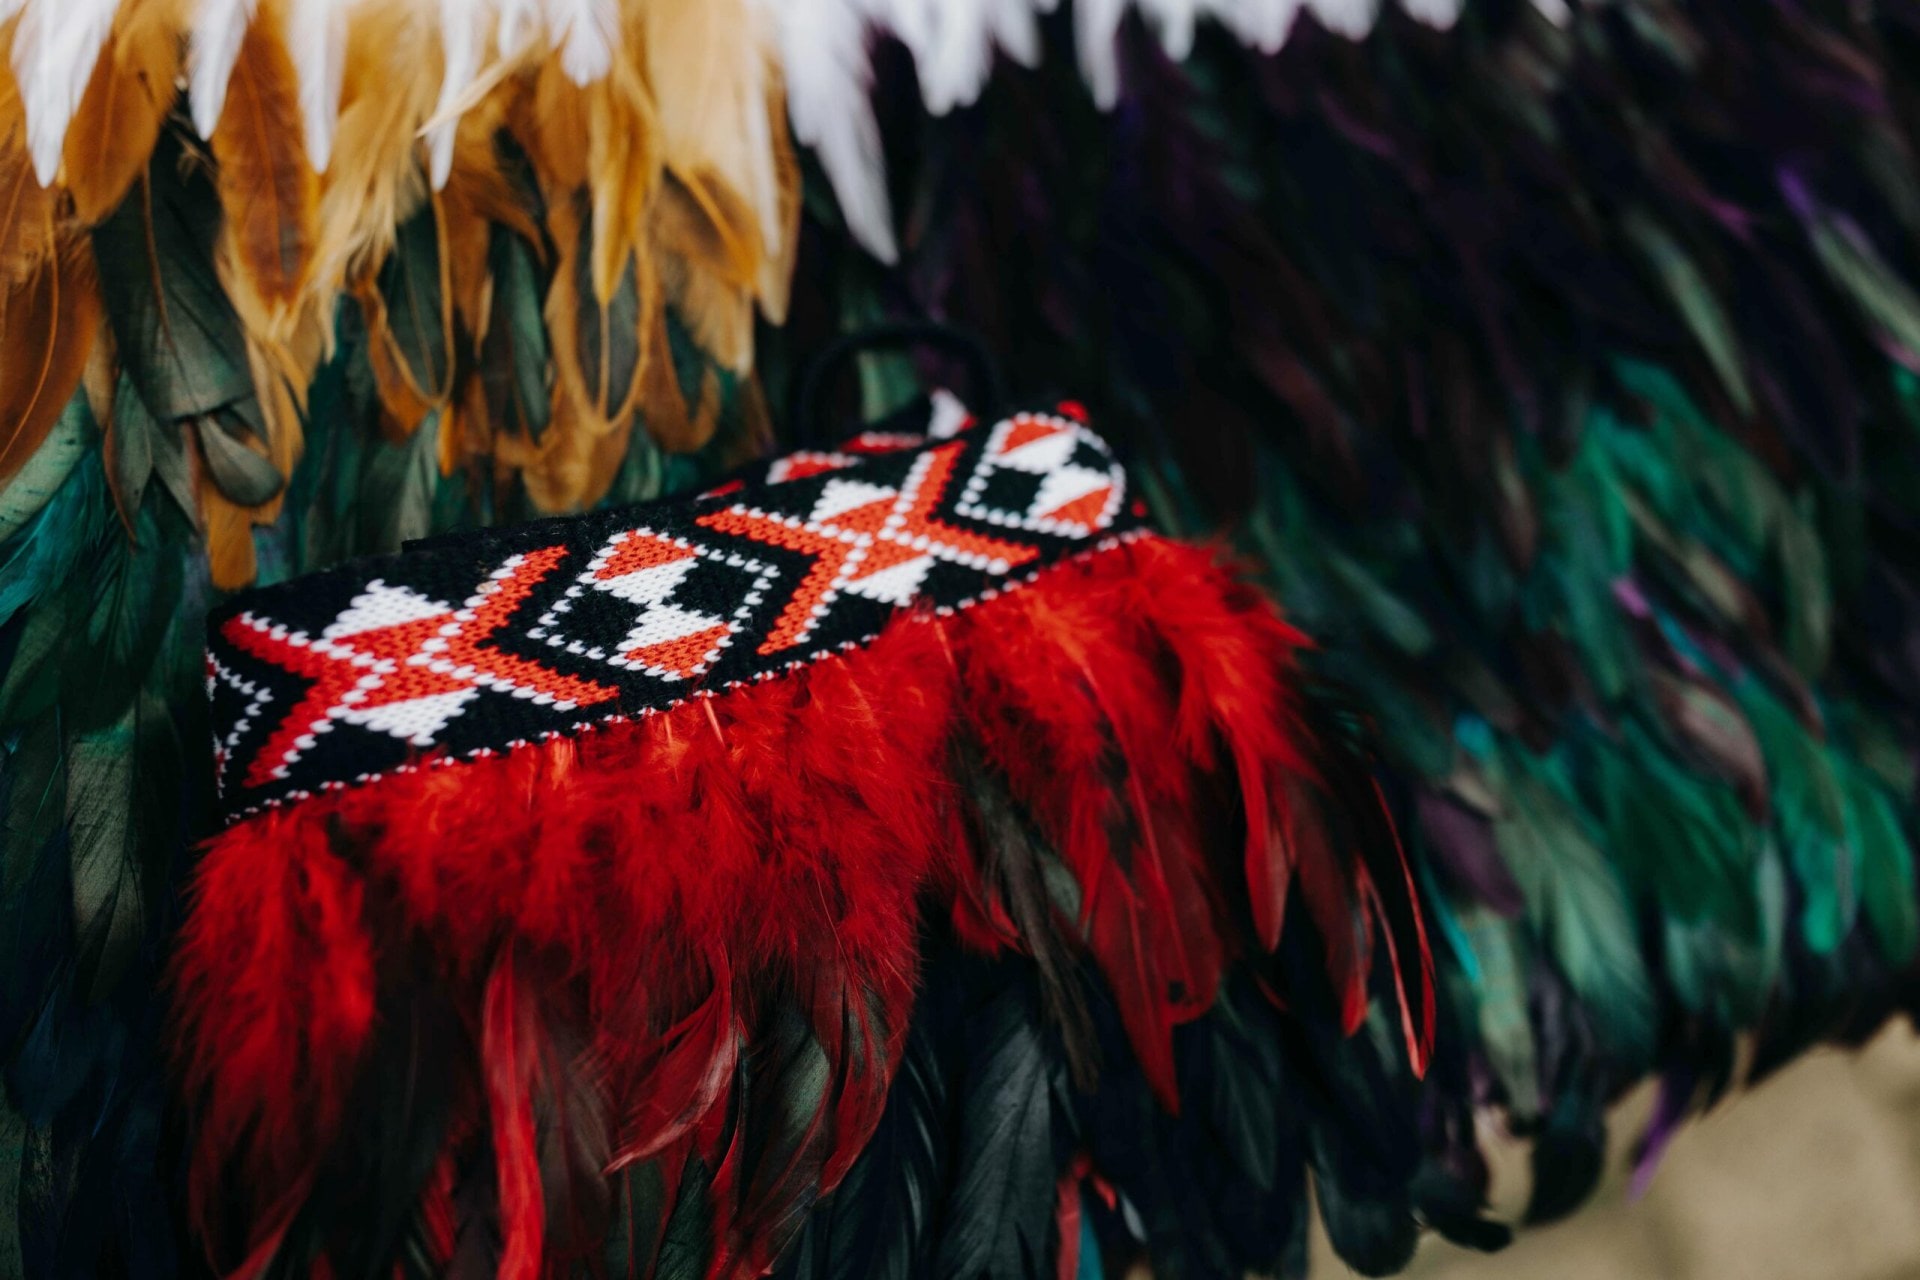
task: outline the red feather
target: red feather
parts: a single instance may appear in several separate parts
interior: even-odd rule
[[[287,1229],[341,1113],[374,1018],[373,947],[363,928],[363,880],[333,852],[329,823],[303,814],[275,814],[226,832],[200,865],[191,914],[183,929],[173,972],[182,1078],[198,1104],[195,1119],[199,1144],[189,1184],[190,1209],[210,1240],[225,1239],[223,1220],[228,1207],[254,1216],[248,1246],[268,1246]],[[240,1269],[250,1274],[271,1259],[271,1249],[251,1248]]]
[[[500,1207],[503,1248],[499,1266],[499,1280],[538,1280],[544,1253],[545,1207],[535,1143],[533,1104],[535,1046],[526,1043],[524,1001],[510,943],[503,951],[486,986],[482,1040]]]
[[[841,1180],[879,1121],[911,1013],[922,906],[950,914],[972,945],[1089,957],[1110,984],[1141,1067],[1166,1106],[1175,1106],[1173,1028],[1207,1011],[1234,956],[1272,949],[1296,884],[1327,943],[1327,963],[1351,1024],[1365,1011],[1368,934],[1379,917],[1395,969],[1423,969],[1400,989],[1410,1047],[1431,1042],[1432,972],[1409,881],[1366,868],[1334,806],[1355,801],[1352,787],[1326,788],[1311,763],[1321,757],[1292,690],[1299,634],[1207,552],[1146,538],[1073,561],[945,619],[902,614],[867,646],[650,716],[455,764],[404,771],[238,823],[211,842],[177,968],[183,1072],[199,1104],[193,1215],[217,1239],[221,1187],[244,1184],[245,1243],[264,1261],[326,1152],[374,1025],[375,953],[424,943],[437,962],[436,982],[478,1034],[458,1077],[451,1157],[490,1140],[503,1244],[501,1275],[526,1280],[555,1268],[615,1169],[647,1161],[663,1174],[667,1207],[684,1191],[708,1198],[715,1277],[754,1276],[770,1264],[812,1204]],[[955,777],[961,752],[1017,806],[1079,886],[1077,921],[1031,894],[1017,916],[990,875]],[[423,1192],[429,1251],[455,1248],[469,1206],[441,1174]]]

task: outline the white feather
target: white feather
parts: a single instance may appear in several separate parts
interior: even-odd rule
[[[1030,56],[1037,54],[1038,36],[1026,0],[868,0],[867,15],[872,24],[897,36],[912,54],[923,98],[929,111],[938,115],[976,100],[990,73],[995,50],[1005,30],[1008,40]]]
[[[773,130],[768,104],[766,79],[769,61],[776,56],[772,50],[770,33],[763,34],[768,25],[759,11],[752,11],[748,17],[760,28],[747,43],[746,54],[752,61],[743,105],[745,125],[748,134],[746,154],[752,170],[751,183],[766,252],[771,255],[781,251],[785,230],[780,217],[779,179],[775,168]]]
[[[1363,39],[1371,30],[1378,16],[1379,0],[1306,0],[1306,7],[1329,32],[1355,40]]]
[[[1237,0],[1221,6],[1217,16],[1233,35],[1244,44],[1268,55],[1276,53],[1284,46],[1302,6],[1302,0]]]
[[[852,236],[879,260],[892,264],[897,257],[878,129],[869,97],[871,73],[866,54],[865,20],[857,0],[755,0],[772,29],[782,61],[791,122],[796,139],[816,152]]]
[[[1402,6],[1408,14],[1426,25],[1442,30],[1450,29],[1457,21],[1463,9],[1463,0],[1400,0]]]
[[[490,14],[489,0],[440,0],[440,29],[443,54],[441,87],[433,115],[435,122],[426,130],[431,184],[437,190],[445,186],[450,174],[457,131],[460,101],[479,73]]]
[[[1073,9],[1075,43],[1081,72],[1098,106],[1104,110],[1114,107],[1119,95],[1119,74],[1116,41],[1125,6],[1125,0],[1078,0]]]
[[[1037,19],[1039,13],[1053,12],[1055,0],[986,0],[986,12],[994,43],[1012,60],[1023,67],[1033,68],[1038,66],[1041,58],[1041,34]]]
[[[231,74],[247,29],[254,17],[257,0],[200,0],[191,28],[188,96],[194,125],[202,138],[211,138],[224,105]]]
[[[476,3],[491,3],[497,12],[495,35],[497,49],[503,58],[512,58],[523,52],[537,37],[542,27],[542,0],[476,0]]]
[[[1568,0],[1534,0],[1534,7],[1556,26],[1564,28],[1571,22],[1573,15]]]
[[[618,0],[544,0],[549,43],[559,51],[563,71],[576,84],[584,86],[603,78],[611,70],[614,45],[618,38],[620,23]]]
[[[755,0],[775,28],[795,137],[815,151],[830,180],[850,231],[876,256],[891,262],[896,254],[878,131],[868,96],[871,80],[864,29],[868,23],[900,39],[913,57],[925,105],[935,115],[975,102],[990,76],[996,50],[1027,67],[1039,63],[1041,42],[1036,14],[1053,11],[1058,0]],[[1269,55],[1283,47],[1303,8],[1331,32],[1356,40],[1365,37],[1377,22],[1381,0],[1073,0],[1073,37],[1081,74],[1098,106],[1110,110],[1120,97],[1120,74],[1116,41],[1128,8],[1138,8],[1172,59],[1189,57],[1201,19],[1216,20],[1241,42]],[[1409,13],[1422,22],[1445,29],[1457,20],[1466,0],[1400,0]],[[1532,0],[1538,9],[1557,22],[1567,19],[1567,0]]]
[[[347,39],[348,10],[353,0],[291,0],[287,18],[287,46],[294,62],[308,161],[317,172],[325,172],[329,165],[339,110]]]
[[[1135,0],[1136,6],[1155,30],[1168,57],[1176,61],[1185,60],[1191,53],[1199,5],[1195,0]]]
[[[29,0],[13,35],[12,64],[26,116],[28,145],[37,178],[42,186],[51,186],[57,175],[65,137],[111,26],[119,0]]]

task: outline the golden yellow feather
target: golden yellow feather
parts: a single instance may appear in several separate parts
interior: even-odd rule
[[[394,246],[398,226],[421,205],[427,190],[418,132],[432,111],[438,87],[440,59],[427,6],[404,4],[357,5],[349,29],[339,113],[331,162],[321,181],[310,288],[323,297],[369,279]]]
[[[659,271],[665,295],[697,344],[722,365],[742,373],[752,366],[754,291],[759,273],[757,243],[736,234],[746,210],[726,187],[708,182],[685,183],[670,170],[655,199],[649,230],[648,250]]]
[[[644,335],[659,320],[660,300],[652,256],[643,250],[628,252],[622,280],[617,281],[608,302],[598,301],[590,278],[592,249],[600,240],[585,190],[548,206],[547,227],[559,253],[544,309],[554,373],[554,400],[570,402],[574,411],[567,419],[568,428],[600,436],[623,428],[630,420],[646,370]]]
[[[182,39],[187,17],[185,0],[123,0],[63,144],[63,181],[74,202],[75,213],[85,224],[100,222],[114,210],[145,170],[163,124],[178,95],[177,81],[182,65]]]
[[[556,396],[549,426],[537,444],[527,437],[499,434],[494,441],[499,460],[520,471],[528,496],[542,511],[558,513],[586,510],[606,496],[630,442],[633,421],[631,413],[604,432],[589,431],[573,420],[573,402]]]
[[[206,476],[203,467],[199,476],[198,490],[206,548],[213,585],[220,590],[239,590],[252,584],[258,570],[252,532],[253,521],[249,510],[228,500]]]
[[[9,63],[0,57],[0,288],[30,279],[53,254],[53,234],[56,193],[41,187],[36,179],[28,150],[26,122],[23,103]]]
[[[669,176],[666,216],[654,219],[654,243],[666,252],[662,268],[669,298],[701,346],[727,367],[743,372],[751,366],[752,303],[757,297],[772,317],[784,314],[799,207],[799,177],[787,135],[778,66],[746,0],[652,0],[642,7],[650,87],[657,99],[664,164]]]
[[[41,233],[57,248],[24,278],[0,288],[0,428],[0,484],[10,478],[37,451],[79,387],[100,327],[102,308],[91,246],[84,233],[71,227],[55,233],[49,208]]]
[[[264,344],[249,340],[248,359],[257,397],[261,405],[267,433],[267,455],[284,481],[290,479],[304,446],[304,432],[294,386],[271,349]],[[287,490],[283,483],[281,491],[266,503],[249,510],[253,523],[267,525],[279,518]]]
[[[454,365],[450,359],[439,384],[425,386],[417,377],[391,327],[388,308],[374,276],[369,275],[352,283],[351,292],[361,307],[367,331],[368,355],[379,397],[388,417],[389,434],[404,437],[416,429],[429,413],[445,405],[451,396]],[[444,336],[440,350],[454,351],[452,308],[453,290],[449,277],[450,259],[446,251],[447,235],[443,200],[433,192],[427,196],[432,211],[440,250],[435,256],[439,275],[439,314],[430,319],[441,327]]]
[[[217,189],[225,216],[223,233],[230,245],[233,260],[277,324],[294,311],[306,285],[314,248],[318,182],[305,152],[295,67],[284,40],[282,5],[271,2],[263,4],[245,33],[229,81],[225,104],[210,144],[217,166]]]
[[[769,246],[762,256],[756,289],[760,307],[770,322],[778,326],[786,322],[798,243],[804,183],[788,124],[784,83],[775,65],[767,81],[764,108],[769,121],[775,174],[775,215],[779,233],[777,245]]]

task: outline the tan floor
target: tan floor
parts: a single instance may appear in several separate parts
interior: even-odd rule
[[[1525,1234],[1505,1253],[1484,1258],[1429,1239],[1407,1274],[1417,1280],[1618,1280],[1670,1276],[1683,1280],[1920,1280],[1920,1038],[1904,1023],[1890,1028],[1862,1052],[1818,1051],[1734,1102],[1690,1123],[1671,1148],[1647,1195],[1636,1203],[1625,1200],[1628,1145],[1651,1100],[1644,1092],[1623,1103],[1615,1132],[1615,1170],[1589,1207],[1567,1223]],[[1318,1241],[1313,1274],[1319,1280],[1351,1274]],[[1524,1196],[1523,1178],[1496,1177],[1496,1205]]]

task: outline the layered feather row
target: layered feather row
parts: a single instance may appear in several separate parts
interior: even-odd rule
[[[699,50],[700,35],[662,61],[697,92],[658,95],[701,114],[710,140],[727,137],[709,156],[735,153],[720,173],[763,219],[762,228],[777,257],[777,184],[754,86],[784,72],[795,132],[818,152],[851,227],[872,253],[892,261],[896,247],[875,118],[867,96],[869,46],[878,36],[898,39],[914,59],[926,107],[937,114],[975,101],[999,56],[1032,66],[1041,51],[1038,23],[1059,0],[792,0],[748,0],[701,6],[680,0],[95,0],[0,0],[0,23],[17,14],[9,60],[23,91],[27,149],[43,188],[81,171],[65,140],[82,122],[87,96],[105,65],[109,80],[125,74],[128,55],[169,60],[185,79],[190,118],[201,139],[211,139],[229,107],[228,96],[262,26],[287,43],[291,126],[313,170],[326,173],[340,155],[356,166],[380,160],[355,153],[370,141],[350,128],[354,51],[368,34],[402,39],[384,51],[408,57],[404,72],[359,87],[382,97],[381,118],[396,139],[425,136],[433,187],[450,182],[462,122],[515,67],[547,62],[578,90],[625,79],[633,70],[630,41],[636,24],[701,25],[714,46]],[[1073,10],[1079,68],[1098,104],[1111,108],[1121,88],[1116,36],[1130,10],[1151,26],[1172,58],[1185,57],[1201,20],[1216,21],[1249,47],[1275,52],[1303,16],[1350,39],[1366,36],[1379,16],[1382,0],[1082,0]],[[1463,0],[1400,0],[1408,14],[1437,27],[1452,25]],[[120,144],[120,166],[102,169],[104,185],[126,180],[143,135],[137,126]],[[1565,0],[1533,0],[1542,11],[1565,20]],[[745,121],[735,115],[742,101],[753,107]]]
[[[948,618],[903,613],[871,645],[637,721],[313,798],[242,822],[214,839],[200,868],[176,972],[182,1064],[194,1109],[193,1215],[219,1262],[286,1275],[497,1274],[511,1280],[604,1266],[617,1275],[759,1276],[851,1169],[880,1122],[905,1051],[927,930],[1017,962],[1049,1014],[976,1044],[983,1066],[1008,1034],[1060,1043],[1084,1089],[1139,1078],[1167,1110],[1183,1105],[1180,1031],[1239,990],[1270,1009],[1334,1007],[1347,1034],[1359,1029],[1377,983],[1402,1010],[1406,1061],[1419,1071],[1433,1045],[1433,971],[1407,865],[1371,786],[1351,787],[1336,744],[1311,728],[1293,687],[1298,633],[1203,550],[1145,538],[1092,554]],[[1091,1163],[1043,1159],[1043,1195],[1030,1204],[977,1168],[950,1190],[1052,1222],[1054,1180],[1070,1188]],[[997,1146],[980,1126],[982,1160],[1053,1149],[1044,1127]],[[919,1232],[926,1206],[884,1221],[876,1232]]]
[[[894,61],[877,91],[899,198],[927,212],[896,271],[879,272],[843,239],[804,256],[795,296],[818,299],[785,334],[802,350],[829,336],[804,324],[876,296],[899,319],[934,314],[984,334],[1017,385],[1055,381],[1084,389],[1096,418],[1157,476],[1157,513],[1176,528],[1234,527],[1371,723],[1406,797],[1451,1005],[1427,1138],[1431,1170],[1470,1203],[1486,1189],[1475,1129],[1536,1138],[1533,1178],[1501,1211],[1538,1220],[1572,1212],[1604,1169],[1608,1101],[1651,1069],[1667,1090],[1641,1176],[1687,1112],[1827,1038],[1859,1039],[1911,1004],[1920,933],[1915,834],[1920,792],[1920,265],[1920,5],[1756,7],[1733,0],[1614,0],[1561,29],[1520,5],[1472,7],[1444,38],[1400,22],[1365,45],[1301,38],[1271,59],[1213,37],[1176,65],[1145,29],[1125,34],[1126,109],[1101,115],[1065,75],[1007,70],[968,113],[925,119]],[[1173,1191],[1152,1245],[1183,1240]],[[1049,66],[1071,57],[1070,30],[1045,28]]]
[[[538,509],[576,510],[604,496],[637,421],[671,449],[696,450],[715,434],[721,382],[749,374],[755,314],[782,317],[797,232],[799,175],[786,136],[780,71],[746,1],[510,6],[342,5],[306,0],[145,0],[53,6],[32,0],[0,37],[0,308],[11,375],[0,408],[0,486],[23,470],[83,384],[115,459],[109,478],[130,522],[154,446],[131,436],[158,430],[186,463],[187,514],[203,533],[217,586],[243,586],[257,571],[252,529],[274,523],[302,444],[305,403],[321,361],[344,336],[364,345],[390,440],[403,441],[431,420],[442,473],[473,467],[504,490],[517,475]],[[690,376],[672,331],[682,332],[709,370]],[[763,424],[731,446],[756,449]]]

